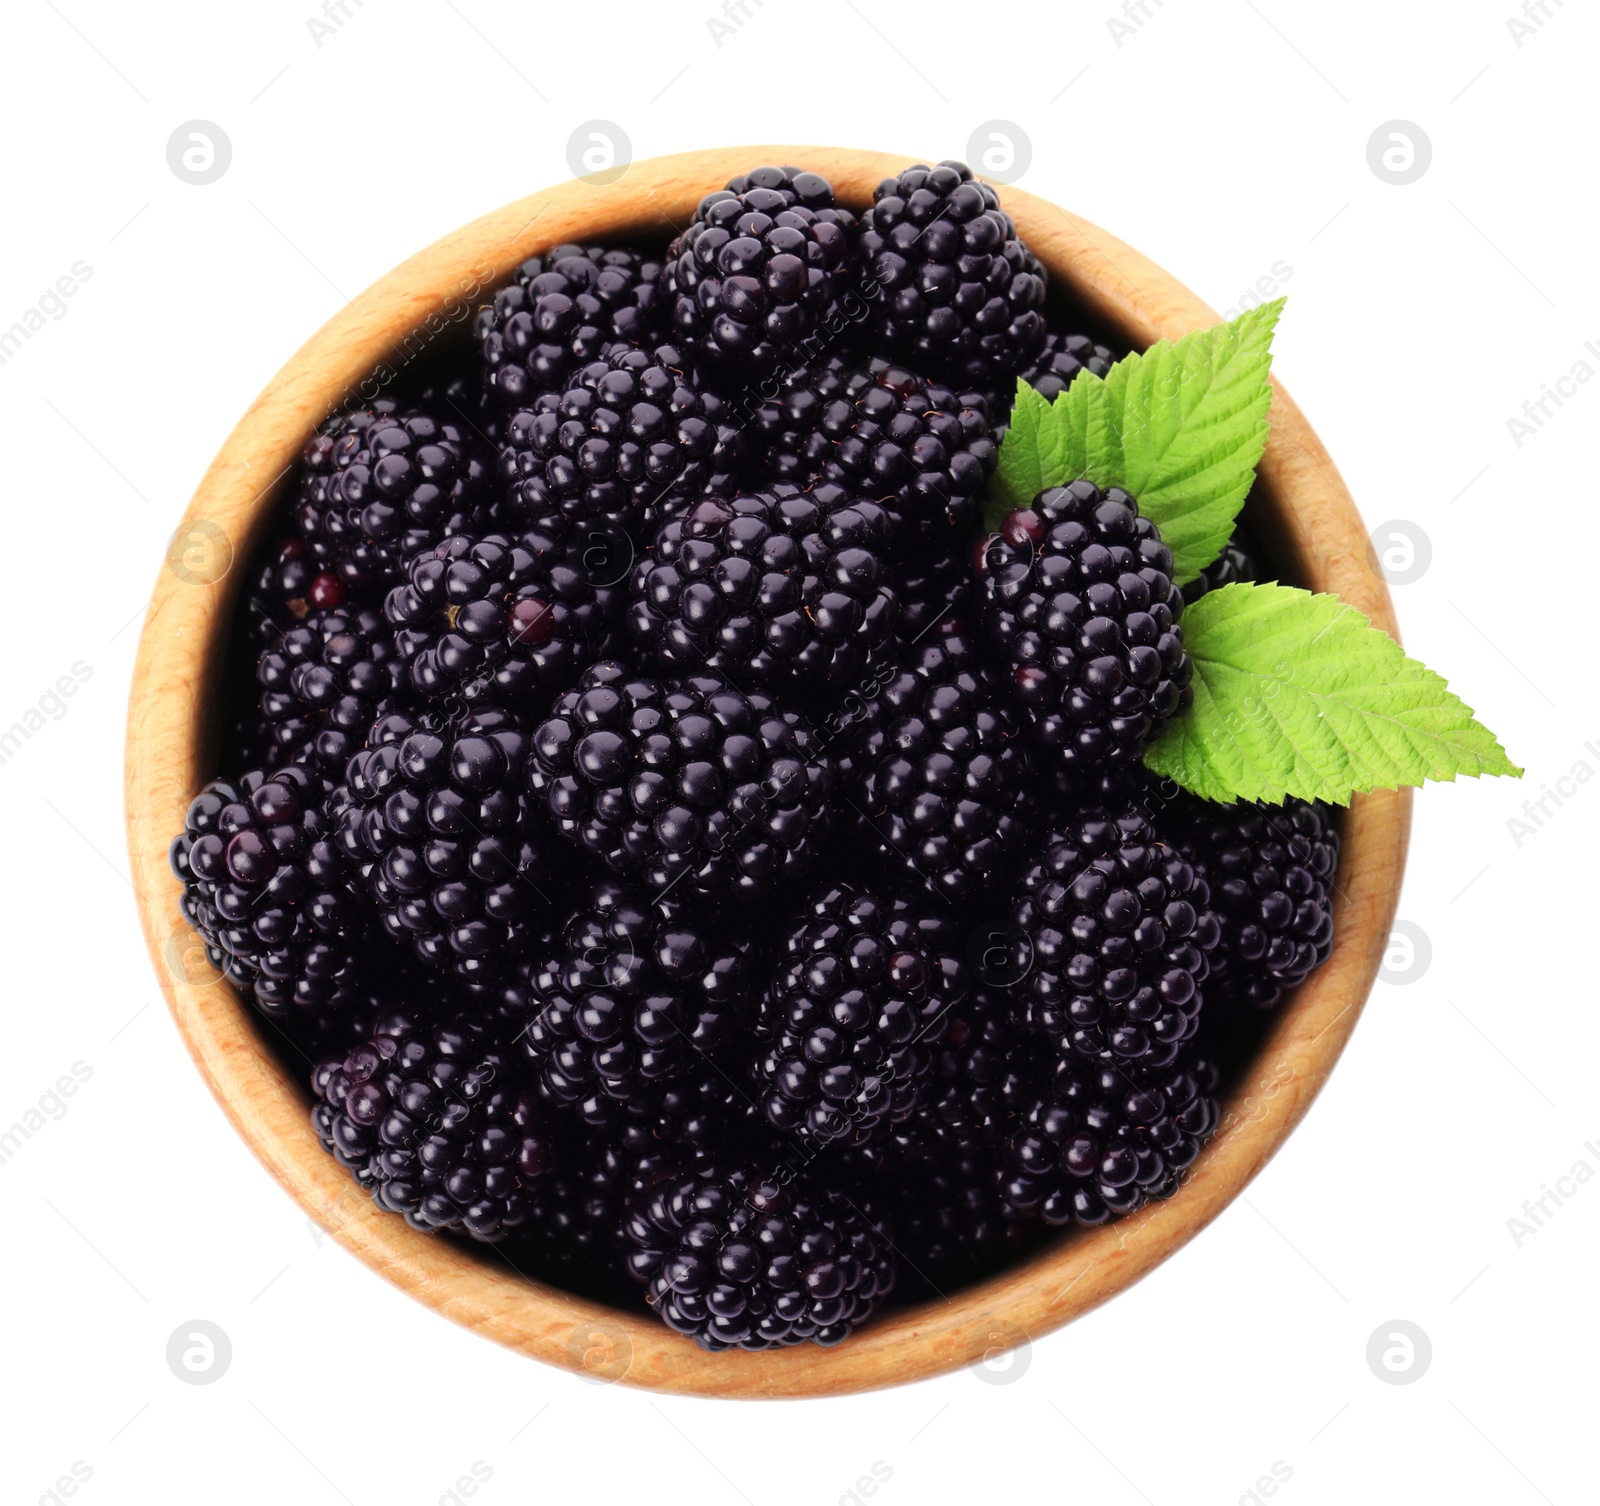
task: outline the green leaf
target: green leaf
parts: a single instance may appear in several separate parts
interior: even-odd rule
[[[1017,403],[1001,448],[985,509],[986,525],[997,529],[1008,511],[1031,505],[1039,491],[1084,477],[1100,486],[1120,486],[1130,492],[1173,550],[1177,583],[1191,581],[1222,552],[1248,490],[1266,440],[1271,340],[1284,299],[1248,310],[1235,321],[1158,344],[1115,363],[1104,379],[1084,370],[1051,405],[1026,384],[1019,381]]]
[[[1521,774],[1499,743],[1436,673],[1406,656],[1396,642],[1340,599],[1273,584],[1238,584],[1207,593],[1185,611],[1181,624],[1194,671],[1192,709],[1169,723],[1145,757],[1147,766],[1206,799],[1280,802],[1290,795],[1345,804],[1353,793],[1467,776]]]

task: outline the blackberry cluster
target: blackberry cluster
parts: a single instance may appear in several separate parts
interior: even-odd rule
[[[613,344],[652,345],[665,335],[669,308],[662,289],[663,260],[632,249],[567,244],[520,264],[511,284],[497,291],[491,303],[479,311],[477,333],[483,360],[483,385],[495,406],[513,413],[543,394],[561,391],[574,370],[600,359]]]
[[[764,1111],[773,1128],[818,1143],[866,1143],[912,1115],[926,1097],[936,1048],[968,984],[955,926],[933,911],[919,913],[913,900],[892,901],[871,890],[838,884],[815,898],[783,941],[784,960],[759,1009],[756,1070]]]
[[[1181,589],[1185,605],[1191,604],[1203,595],[1227,585],[1255,581],[1258,577],[1258,568],[1254,556],[1236,535],[1225,545],[1221,555]]]
[[[316,607],[337,607],[349,600],[378,604],[399,567],[420,550],[456,532],[475,529],[488,502],[491,461],[475,437],[458,424],[387,398],[325,423],[303,450],[301,479],[294,517],[295,531],[315,571],[307,585],[307,599]]]
[[[630,1272],[646,1285],[646,1299],[668,1326],[712,1351],[736,1347],[755,1350],[810,1340],[828,1347],[847,1338],[893,1288],[895,1272],[889,1242],[841,1191],[811,1182],[780,1164],[767,1171],[708,1162],[681,1175],[654,1180],[634,1199],[627,1227]]]
[[[624,541],[705,493],[727,491],[738,475],[747,442],[724,399],[707,387],[696,387],[677,349],[669,345],[651,349],[616,343],[603,356],[578,368],[561,391],[543,393],[507,420],[499,467],[509,515],[526,526],[536,526],[558,516],[601,527],[600,537]]]
[[[510,538],[494,534],[478,540],[460,533],[418,555],[409,565],[405,583],[390,590],[384,609],[416,691],[430,699],[460,691],[467,701],[485,695],[506,704],[523,704],[542,689],[565,689],[596,654],[610,653],[625,597],[611,585],[596,584],[582,546],[564,543],[565,528],[559,526]]]
[[[1223,805],[1184,799],[1177,821],[1185,848],[1210,887],[1212,906],[1222,922],[1222,939],[1212,952],[1208,1002],[1263,1011],[1278,1005],[1285,991],[1304,981],[1331,953],[1334,935],[1334,883],[1339,853],[1339,836],[1329,806],[1292,798],[1280,806],[1252,804]]]
[[[756,692],[745,694],[710,676],[665,681],[632,675],[620,661],[595,663],[533,734],[527,784],[546,801],[557,830],[617,872],[684,899],[759,901],[810,873],[831,830],[834,768],[803,716]]]
[[[532,1093],[517,1083],[513,1056],[479,1020],[454,1019],[428,1025],[403,1014],[381,1023],[371,1038],[344,1055],[320,1062],[312,1080],[319,1101],[312,1120],[326,1147],[372,1191],[378,1203],[423,1229],[459,1229],[482,1241],[500,1241],[526,1222],[534,1190],[552,1166],[553,1127]]]
[[[706,195],[682,236],[669,248],[666,278],[676,336],[710,371],[734,380],[766,377],[782,365],[801,366],[839,297],[849,289],[855,270],[856,217],[835,204],[832,187],[819,175],[791,167],[763,167],[733,180],[725,190]]]
[[[890,643],[899,619],[899,601],[889,582],[889,519],[881,508],[824,485],[803,494],[787,483],[762,493],[706,498],[658,531],[651,552],[640,561],[634,580],[631,624],[636,640],[668,673],[710,673],[776,690],[845,689],[857,683],[870,660]]]
[[[1204,983],[1221,930],[1204,876],[1139,807],[1083,810],[1047,837],[1041,857],[1024,873],[1011,921],[1026,942],[1032,965],[1016,1000],[1026,1024],[1047,1039],[1061,1057],[1107,1058],[1118,1064],[1168,1064],[1198,1028]]]
[[[1031,509],[1011,512],[1001,532],[987,541],[981,554],[985,630],[1011,667],[1016,690],[1041,740],[1068,764],[1138,763],[1155,731],[1192,701],[1191,668],[1179,624],[1183,599],[1172,582],[1173,555],[1127,493],[1079,481],[1042,492]]]
[[[1097,1224],[1173,1192],[1218,1119],[1218,1062],[1238,1063],[1264,1013],[1329,955],[1339,837],[1321,806],[1219,807],[1165,794],[1142,770],[1147,745],[1190,698],[1183,602],[1265,568],[1241,540],[1181,593],[1159,532],[1130,495],[1080,482],[1046,491],[986,539],[978,531],[1019,377],[1051,399],[1083,371],[1106,374],[1113,353],[1044,319],[1045,274],[990,186],[948,162],[908,168],[850,207],[803,167],[758,167],[707,195],[674,243],[565,244],[527,260],[478,312],[471,363],[441,340],[406,385],[327,419],[304,449],[281,520],[247,570],[231,644],[221,774],[194,798],[170,859],[207,958],[269,1023],[288,1060],[313,1067],[314,1129],[363,1189],[418,1228],[494,1243],[511,1268],[611,1303],[644,1307],[709,1349],[840,1342],[887,1300],[936,1298],[995,1273],[1068,1223]]]
[[[945,161],[932,169],[919,165],[881,183],[861,224],[860,252],[880,289],[874,330],[882,342],[924,370],[952,377],[983,390],[1009,384],[1041,354],[1047,334],[1043,312],[1046,289],[1042,266],[1026,251],[992,187],[975,179],[964,164]]]
[[[609,1129],[626,1110],[671,1111],[662,1089],[715,1075],[719,1059],[741,1032],[741,1006],[747,996],[752,972],[748,941],[708,934],[674,901],[633,893],[614,881],[603,880],[571,918],[557,943],[527,967],[524,1046],[535,1066],[538,1091],[553,1104],[574,1109],[584,1122]]]
[[[356,879],[331,836],[320,781],[296,765],[271,774],[253,770],[237,782],[213,781],[190,803],[183,831],[170,846],[171,869],[184,886],[182,912],[207,944],[210,962],[270,1016],[360,1007],[364,966],[371,963]]]
[[[944,898],[960,903],[1006,883],[1037,814],[1032,761],[1023,733],[1023,718],[1010,702],[1000,676],[983,662],[972,639],[954,631],[933,638],[920,654],[910,659],[878,696],[873,714],[883,723],[870,732],[852,763],[858,769],[853,796],[875,841],[880,858],[907,879],[922,882]]]
[[[556,893],[556,855],[542,838],[535,805],[525,790],[529,740],[513,715],[487,706],[435,731],[425,716],[397,713],[375,722],[364,749],[350,759],[348,800],[338,838],[352,861],[362,866],[379,922],[391,938],[409,943],[422,962],[471,983],[492,984],[506,964],[527,953]]]

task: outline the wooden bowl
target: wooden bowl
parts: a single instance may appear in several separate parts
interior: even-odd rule
[[[133,874],[144,931],[159,980],[196,1064],[241,1137],[309,1215],[380,1275],[464,1326],[530,1356],[602,1379],[677,1392],[728,1397],[793,1397],[858,1391],[929,1377],[1042,1336],[1127,1288],[1195,1235],[1242,1191],[1305,1113],[1347,1040],[1373,981],[1389,934],[1405,856],[1410,808],[1407,792],[1358,796],[1345,822],[1334,955],[1282,1009],[1256,1058],[1225,1100],[1222,1125],[1175,1196],[1111,1226],[1074,1232],[1002,1274],[943,1300],[886,1314],[839,1347],[707,1354],[646,1315],[610,1309],[520,1277],[492,1252],[420,1233],[372,1204],[315,1139],[304,1072],[285,1071],[254,1015],[206,963],[202,945],[182,918],[166,852],[192,796],[213,772],[219,681],[236,590],[303,441],[335,406],[378,393],[370,383],[446,336],[526,257],[561,242],[666,235],[687,222],[700,196],[756,163],[798,161],[830,178],[844,203],[865,208],[876,183],[906,165],[902,157],[842,149],[769,145],[699,152],[632,164],[617,182],[569,181],[484,216],[406,261],[339,312],[275,376],[229,436],[194,495],[157,579],[134,670],[126,754],[126,806]],[[1250,520],[1285,576],[1338,595],[1393,633],[1392,606],[1352,500],[1318,438],[1280,386]],[[1003,188],[1002,201],[1058,286],[1098,326],[1134,347],[1216,322],[1215,313],[1163,270],[1094,225],[1019,189]]]

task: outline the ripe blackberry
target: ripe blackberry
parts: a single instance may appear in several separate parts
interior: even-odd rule
[[[271,773],[252,771],[236,782],[214,780],[190,803],[183,833],[173,840],[169,853],[172,870],[185,887],[181,910],[207,945],[211,962],[269,1016],[282,1017],[317,1011],[346,1011],[358,1007],[369,940],[364,935],[358,880],[332,840],[322,781],[296,765]]]
[[[1221,940],[1211,954],[1211,974],[1205,986],[1208,1010],[1223,1004],[1267,1011],[1331,955],[1334,936],[1334,886],[1339,855],[1339,836],[1330,807],[1293,798],[1279,806],[1246,803],[1227,805],[1185,799],[1172,822],[1179,839],[1210,887],[1211,903],[1221,924]]]
[[[422,962],[472,983],[490,982],[531,948],[557,878],[555,845],[524,787],[528,740],[511,715],[485,706],[437,730],[410,714],[392,714],[374,723],[365,748],[352,757],[347,774],[351,803],[341,822],[340,843],[353,860],[362,864],[384,930],[397,941],[408,942]]]
[[[507,421],[499,471],[508,494],[507,514],[523,526],[537,526],[556,516],[623,529],[637,535],[654,521],[709,490],[725,491],[742,466],[746,442],[720,396],[692,385],[678,350],[669,344],[650,351],[617,344],[603,357],[578,368],[562,391],[541,394]]]
[[[1080,811],[1047,836],[1041,857],[1024,874],[1012,922],[1029,943],[1031,967],[1016,993],[1024,1022],[1050,1039],[1060,1056],[1159,1066],[1169,1063],[1197,1028],[1209,957],[1220,937],[1205,879],[1183,852],[1163,839],[1145,811],[1131,807]]]
[[[881,723],[868,733],[856,758],[853,796],[881,857],[904,878],[925,883],[946,900],[959,901],[1008,885],[1019,849],[1032,832],[1036,810],[1032,764],[1023,735],[1024,719],[1009,703],[1001,676],[982,662],[975,643],[960,631],[930,636],[923,649],[879,694],[875,714]]]
[[[336,608],[349,599],[378,604],[387,590],[400,579],[404,564],[425,546],[477,525],[479,510],[490,501],[490,463],[468,429],[419,409],[406,409],[389,399],[379,399],[366,407],[328,419],[304,449],[298,499],[294,513],[296,532],[306,545],[316,572],[308,586],[311,605]]]
[[[314,762],[334,775],[341,773],[376,718],[398,708],[405,681],[404,665],[397,651],[394,634],[382,613],[369,608],[352,607],[309,611],[304,621],[288,628],[257,662],[257,678],[262,688],[259,708],[273,739],[272,767],[289,762]]]
[[[820,333],[835,303],[858,277],[853,252],[856,217],[835,204],[831,187],[821,176],[791,167],[762,167],[731,181],[728,188],[705,196],[683,234],[669,248],[665,280],[678,340],[723,381],[765,378],[783,364],[803,364],[808,343]]]
[[[597,883],[548,954],[531,960],[526,969],[527,1016],[521,1043],[535,1065],[538,1091],[551,1104],[578,1111],[585,1121],[598,1127],[613,1126],[623,1109],[650,1110],[660,1103],[663,1086],[715,1072],[714,1059],[736,1037],[749,983],[749,943],[698,921],[678,903],[632,892],[612,880]]]
[[[864,361],[845,355],[828,358],[819,369],[761,405],[754,414],[756,463],[764,474],[805,487],[823,480],[885,505],[894,520],[897,556],[918,560],[951,554],[973,532],[979,503],[999,453],[988,406],[982,395],[956,392],[881,357]]]
[[[370,1189],[379,1206],[404,1215],[415,1228],[457,1230],[485,1243],[499,1240],[526,1223],[535,1190],[552,1169],[556,1142],[545,1112],[531,1089],[517,1080],[517,1057],[480,1022],[463,1017],[432,1024],[398,1015],[367,1042],[319,1065],[312,1079],[318,1100],[312,1122],[324,1145]]]
[[[1181,588],[1185,605],[1191,604],[1203,595],[1226,585],[1257,580],[1259,572],[1256,560],[1235,535],[1225,546],[1222,553],[1194,579]]]
[[[1047,334],[1041,352],[1018,375],[1048,401],[1054,401],[1070,384],[1080,371],[1087,370],[1099,377],[1105,378],[1116,358],[1112,350],[1081,334],[1068,334],[1053,331]],[[1006,393],[1005,398],[1009,409],[1012,393]]]
[[[856,684],[873,653],[888,644],[898,619],[899,602],[889,583],[888,518],[875,503],[858,501],[830,485],[803,494],[788,484],[769,491],[704,499],[658,530],[652,551],[635,568],[630,622],[635,638],[670,673],[708,672],[772,689],[819,688],[842,689]]]
[[[1079,481],[1042,492],[1031,509],[1014,510],[981,550],[980,569],[985,627],[995,647],[1013,667],[1013,684],[1041,739],[1071,764],[1137,763],[1158,727],[1192,701],[1190,661],[1182,646],[1180,594],[1172,583],[1173,555],[1127,493]]]
[[[1045,285],[1042,266],[1026,251],[992,187],[975,180],[965,164],[944,161],[932,169],[920,164],[880,183],[860,228],[859,253],[882,291],[874,326],[881,341],[910,358],[921,369],[943,374],[980,389],[999,388],[1029,366],[1043,351],[1046,334],[1043,312]]]
[[[871,1313],[894,1286],[895,1268],[888,1242],[843,1193],[776,1164],[759,1170],[733,1163],[705,1163],[676,1175],[659,1175],[634,1197],[627,1223],[630,1274],[646,1285],[646,1299],[668,1326],[709,1350],[766,1348],[809,1341],[828,1346],[840,1342]]]
[[[956,926],[913,897],[891,901],[874,891],[838,884],[824,888],[803,910],[785,938],[783,957],[759,1007],[756,1071],[765,1114],[773,1128],[825,1145],[836,1142],[864,1144],[887,1135],[889,1127],[907,1120],[924,1103],[930,1086],[934,1053],[969,984]]]
[[[526,406],[542,393],[561,391],[575,369],[603,357],[608,347],[619,342],[652,346],[666,334],[668,307],[661,285],[663,264],[658,256],[644,250],[563,244],[518,266],[512,283],[495,293],[492,303],[479,310],[476,328],[483,359],[485,385],[492,403],[508,413]]]
[[[600,857],[613,870],[678,898],[764,900],[808,872],[831,829],[834,770],[806,720],[759,692],[742,693],[709,676],[666,681],[634,676],[616,660],[592,665],[534,733],[528,786],[546,800],[562,834]]]
[[[399,630],[399,649],[408,662],[411,687],[427,698],[460,690],[470,702],[484,696],[502,705],[527,706],[538,693],[571,685],[585,662],[613,650],[612,635],[626,601],[620,587],[594,584],[583,546],[564,541],[567,530],[559,525],[514,536],[492,535],[478,539],[459,533],[412,559],[405,582],[390,591],[383,611]]]
[[[1105,1059],[1064,1061],[1050,1090],[1033,1105],[1009,1145],[1000,1191],[1005,1203],[1018,1215],[1038,1218],[1051,1225],[1098,1225],[1174,1193],[1203,1143],[1219,1122],[1215,1068],[1206,1060],[1188,1053],[1163,1067],[1135,1068]]]

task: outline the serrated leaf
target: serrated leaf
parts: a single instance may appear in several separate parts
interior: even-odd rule
[[[1029,505],[1041,490],[1085,477],[1100,486],[1120,486],[1130,492],[1173,550],[1177,583],[1191,581],[1222,552],[1248,490],[1266,440],[1271,340],[1284,299],[1248,311],[1233,322],[1153,345],[1114,364],[1104,379],[1084,370],[1051,405],[1020,381],[1016,411],[1003,443],[985,511],[986,524],[996,529],[1008,510]]]
[[[1439,675],[1404,654],[1395,641],[1338,598],[1272,584],[1235,584],[1204,595],[1182,615],[1185,645],[1193,664],[1193,706],[1167,726],[1145,757],[1147,766],[1206,799],[1280,802],[1290,795],[1345,804],[1353,793],[1480,775],[1521,775],[1492,733],[1479,722]]]

